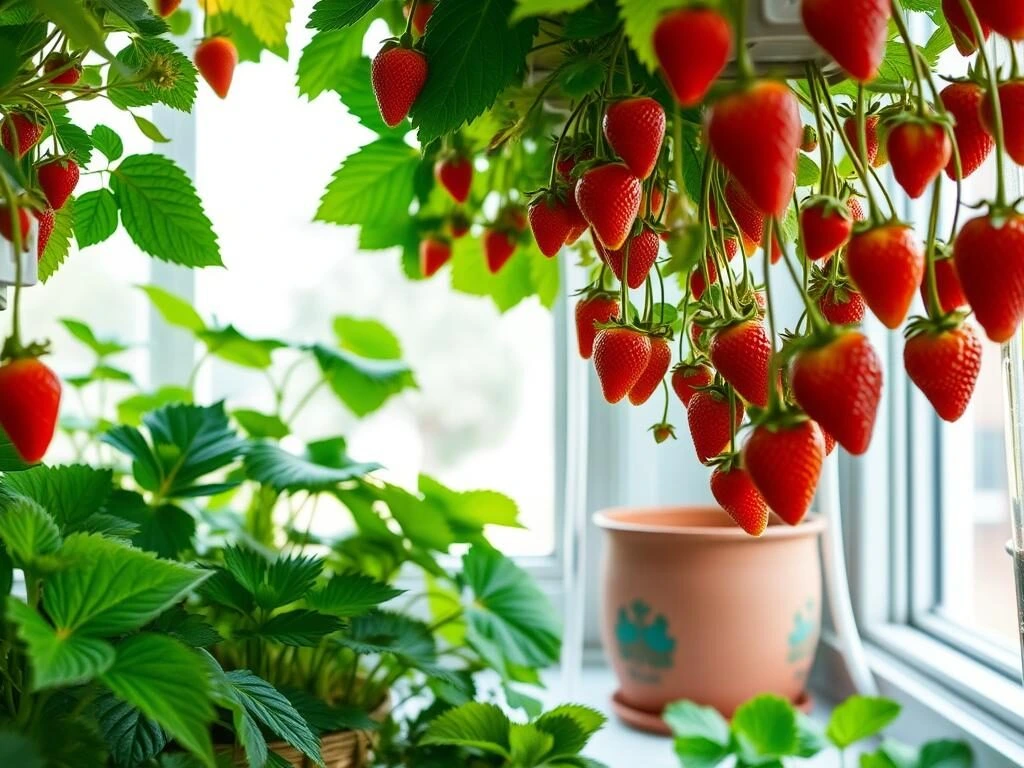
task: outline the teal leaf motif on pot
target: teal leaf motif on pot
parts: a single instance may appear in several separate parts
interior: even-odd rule
[[[651,619],[651,609],[643,600],[636,600],[628,608],[624,606],[619,609],[617,617],[616,634],[620,654],[624,660],[663,669],[672,668],[676,642],[669,632],[669,623],[664,615],[658,614]]]
[[[804,608],[798,610],[794,616],[794,626],[788,637],[788,662],[794,664],[805,660],[813,656],[816,646],[816,631],[818,620],[816,605],[814,599],[808,599]]]

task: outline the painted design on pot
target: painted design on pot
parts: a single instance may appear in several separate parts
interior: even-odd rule
[[[661,678],[656,670],[667,670],[673,668],[676,639],[669,634],[669,624],[667,619],[662,613],[651,617],[651,607],[643,600],[637,599],[628,608],[624,606],[619,609],[615,631],[620,654],[623,659],[637,665],[630,671],[634,678],[654,683]]]
[[[793,628],[788,637],[788,654],[787,661],[791,664],[799,664],[813,657],[817,645],[816,630],[818,623],[818,614],[816,608],[816,601],[812,598],[808,598],[804,608],[798,609],[794,616]],[[802,666],[797,672],[798,677],[806,676],[807,668]]]

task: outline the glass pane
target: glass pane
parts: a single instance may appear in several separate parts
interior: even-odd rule
[[[339,314],[378,319],[397,333],[420,388],[392,399],[381,411],[359,422],[327,392],[314,397],[298,424],[304,439],[346,434],[353,457],[385,464],[389,478],[413,488],[422,471],[457,489],[488,488],[505,492],[518,502],[526,531],[501,529],[491,532],[491,540],[507,554],[548,556],[555,548],[555,362],[553,316],[531,299],[503,316],[486,300],[451,291],[447,269],[428,282],[411,282],[403,276],[398,252],[359,252],[353,230],[311,222],[324,187],[343,158],[374,138],[327,92],[312,102],[297,99],[295,80],[297,56],[311,31],[292,23],[289,63],[265,54],[259,69],[239,68],[229,101],[223,102],[201,87],[198,108],[198,188],[218,231],[227,270],[206,270],[196,274],[198,309],[251,335],[333,343],[332,318]],[[265,377],[215,363],[199,378],[206,395],[266,408],[269,393]],[[307,18],[312,2],[298,2],[292,18]],[[315,372],[298,370],[298,383]]]

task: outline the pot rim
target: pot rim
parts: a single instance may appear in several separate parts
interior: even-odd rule
[[[710,512],[726,514],[721,508],[710,505],[651,505],[647,506],[617,506],[600,510],[591,515],[594,524],[606,531],[629,533],[667,535],[697,538],[701,539],[732,540],[743,542],[755,542],[767,539],[805,538],[811,536],[819,536],[825,531],[825,519],[819,514],[808,515],[804,522],[796,526],[790,526],[783,523],[770,524],[760,537],[751,536],[737,526],[677,525],[662,525],[630,522],[621,518],[643,514],[673,512]]]

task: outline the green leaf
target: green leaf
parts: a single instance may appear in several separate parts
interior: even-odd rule
[[[402,124],[393,129],[385,124],[381,115],[372,86],[371,75],[371,60],[364,56],[359,56],[350,60],[342,69],[340,61],[332,62],[338,69],[333,72],[332,78],[326,87],[338,93],[347,109],[364,127],[380,136],[391,135],[403,132]],[[334,32],[318,33],[318,37],[322,35],[355,34],[357,26],[342,32]],[[373,234],[386,235],[386,233],[377,232]],[[369,245],[360,246],[369,249]],[[360,233],[361,240],[365,233]]]
[[[48,20],[61,30],[76,47],[90,48],[108,59],[114,58],[105,44],[105,35],[95,17],[84,5],[77,3],[69,3],[62,0],[33,0],[33,4],[43,15]]]
[[[798,163],[796,179],[796,183],[798,187],[805,187],[817,184],[821,176],[821,172],[816,162],[804,153],[800,153]]]
[[[292,0],[222,0],[221,5],[222,9],[236,16],[251,29],[257,38],[268,47],[283,45],[286,40],[287,26],[291,16]]]
[[[333,176],[321,200],[315,219],[341,225],[359,225],[367,228],[400,226],[408,219],[410,206],[414,196],[414,177],[420,162],[419,154],[401,140],[385,137],[365,146],[347,158]]]
[[[287,699],[267,682],[247,670],[233,670],[224,674],[224,678],[232,696],[259,723],[273,733],[300,751],[316,764],[322,766],[319,741],[310,730],[306,722]]]
[[[130,768],[142,764],[156,756],[167,743],[167,738],[162,729],[156,722],[142,714],[137,708],[121,700],[109,693],[103,693],[96,701],[94,709],[99,727],[104,740],[107,744],[114,764],[120,768]]]
[[[183,746],[202,760],[205,765],[214,766],[214,761],[209,726],[214,717],[214,711],[209,699],[210,683],[205,665],[195,653],[169,637],[153,634],[139,634],[126,639],[117,648],[117,657],[112,667],[101,676],[101,681],[120,698],[136,707],[144,714],[158,723]]]
[[[367,31],[369,18],[346,29],[318,32],[302,50],[297,69],[297,83],[300,93],[312,100],[328,89],[347,94],[344,85],[350,82],[350,71],[355,63],[362,58],[363,40]],[[361,85],[366,88],[369,78],[367,74],[367,81]],[[378,114],[378,121],[384,125]],[[378,109],[374,100],[374,109]]]
[[[570,704],[559,706],[540,716],[533,724],[536,728],[553,736],[548,759],[574,757],[585,747],[591,736],[603,727],[607,719],[600,713],[585,706]]]
[[[269,45],[260,39],[252,27],[244,21],[235,13],[222,12],[211,15],[211,24],[223,34],[228,35],[235,44],[238,54],[239,62],[259,62],[265,50],[287,62],[289,54],[287,40],[283,39],[273,45]]]
[[[323,586],[306,594],[306,603],[311,607],[324,613],[347,618],[364,614],[372,609],[406,592],[360,573],[342,573],[334,576]]]
[[[260,439],[265,438],[282,439],[290,434],[290,429],[279,417],[273,414],[266,414],[252,409],[238,409],[231,412],[231,415],[239,425],[251,438]]]
[[[47,768],[40,751],[35,743],[25,735],[15,731],[3,730],[0,734],[0,765],[11,766],[18,766],[18,768]]]
[[[509,18],[515,6],[515,0],[457,0],[437,5],[422,41],[423,51],[430,64],[430,75],[411,110],[421,145],[459,128],[490,108],[499,93],[511,84],[521,81],[525,70],[526,56],[537,28],[535,19],[510,24]]]
[[[379,728],[380,724],[371,718],[365,710],[356,706],[332,706],[302,689],[282,687],[281,692],[289,701],[316,734],[332,733],[342,730],[354,730],[373,731]]]
[[[966,742],[949,740],[939,740],[926,743],[921,747],[919,759],[918,768],[970,768],[973,764],[973,753],[971,748]]]
[[[47,612],[62,634],[81,633],[106,636],[128,632],[137,629],[184,596],[201,582],[206,574],[183,564],[164,560],[97,535],[75,533],[66,539],[60,553],[72,564],[48,578],[43,600]]]
[[[253,595],[257,604],[266,610],[272,610],[299,600],[312,589],[323,568],[323,561],[317,557],[296,555],[291,557],[281,556],[271,562],[253,550],[230,546],[224,553],[224,565],[241,586]]]
[[[839,748],[845,748],[858,741],[876,735],[897,718],[901,709],[899,704],[891,700],[879,697],[853,696],[835,708],[829,721],[826,733],[829,740]]]
[[[668,705],[663,714],[663,719],[672,731],[675,738],[675,752],[687,768],[712,768],[730,754],[730,732],[728,723],[714,708],[701,706],[689,701],[681,701]]]
[[[455,536],[451,527],[447,522],[443,511],[434,503],[428,500],[423,500],[399,487],[389,484],[376,491],[380,499],[386,503],[391,515],[414,546],[445,553],[455,541]]]
[[[164,321],[173,326],[180,327],[197,333],[206,329],[206,325],[196,310],[183,299],[155,285],[140,285],[139,287],[147,296]]]
[[[52,687],[76,685],[86,683],[109,669],[114,662],[115,654],[114,647],[104,640],[83,635],[59,633],[37,613],[15,596],[8,596],[6,605],[8,618],[18,625],[18,636],[28,645],[32,671],[32,690],[36,691]]]
[[[251,446],[245,457],[244,464],[247,477],[282,492],[304,490],[312,492],[331,490],[340,483],[362,477],[381,468],[378,464],[348,461],[344,466],[338,467],[323,466],[306,457],[295,456],[273,443],[260,443]]]
[[[0,428],[0,472],[10,473],[22,471],[28,469],[31,465],[25,462],[21,457],[2,428]]]
[[[92,371],[87,375],[86,379],[89,383],[101,381],[113,381],[131,383],[135,380],[129,372],[109,365],[101,364],[94,367]]]
[[[85,248],[105,241],[116,231],[118,222],[118,211],[117,202],[112,192],[105,188],[87,192],[76,198],[74,209],[74,235],[79,248]]]
[[[364,655],[385,653],[394,655],[408,665],[418,668],[433,668],[437,658],[436,644],[429,627],[425,623],[395,612],[376,610],[352,619],[349,631],[338,638],[337,642]],[[439,677],[444,673],[437,667],[434,671]]]
[[[551,16],[560,13],[576,11],[588,5],[591,0],[518,0],[517,5],[512,15],[512,20],[517,21],[530,16],[545,15]]]
[[[514,765],[531,766],[537,766],[541,765],[554,744],[554,737],[550,734],[537,728],[530,724],[512,723],[509,732],[509,747]]]
[[[272,352],[285,346],[283,342],[271,339],[250,339],[230,325],[224,328],[198,331],[196,336],[206,344],[209,353],[234,364],[259,370],[264,370],[272,366]]]
[[[101,358],[119,353],[127,350],[129,347],[113,339],[99,339],[89,325],[79,320],[63,318],[59,321],[71,336],[83,344]]]
[[[158,102],[183,112],[190,112],[194,104],[197,88],[197,73],[192,63],[173,42],[163,38],[134,37],[127,47],[118,52],[116,59],[124,66],[110,68],[108,82],[110,86],[106,94],[111,102],[120,109],[145,106]],[[155,66],[159,67],[161,77],[138,80],[140,75]]]
[[[824,727],[816,721],[798,710],[797,715],[798,743],[797,756],[804,758],[809,758],[815,756],[827,747],[827,743],[824,732]]]
[[[507,311],[535,292],[529,259],[525,258],[523,251],[517,251],[497,275],[492,274],[487,267],[480,238],[464,237],[454,241],[451,265],[451,285],[456,290],[478,296],[489,296],[500,312]]]
[[[272,616],[253,630],[252,634],[267,642],[277,643],[288,646],[301,647],[314,647],[325,636],[341,629],[344,624],[336,617],[312,610],[298,609]]]
[[[117,161],[123,154],[123,143],[119,135],[106,125],[98,124],[92,129],[91,136],[93,146],[98,150],[110,161]]]
[[[177,506],[164,504],[154,508],[147,505],[141,495],[130,491],[118,490],[113,496],[109,505],[110,511],[119,517],[137,524],[138,530],[132,537],[132,543],[139,548],[153,553],[160,557],[174,559],[183,551],[191,548],[196,525],[192,516]]]
[[[147,138],[156,143],[167,143],[171,140],[166,137],[154,123],[142,116],[134,113],[131,113],[133,119],[140,132]]]
[[[217,643],[223,640],[219,633],[199,615],[190,613],[180,604],[164,612],[146,627],[147,630],[169,635],[194,648],[203,648]]]
[[[168,31],[167,24],[160,18],[154,15],[149,6],[142,0],[98,0],[101,5],[122,19],[130,30],[146,36],[158,36]]]
[[[333,321],[333,328],[340,347],[364,358],[384,360],[396,360],[402,357],[400,342],[393,332],[384,325],[376,320],[356,318],[349,316],[336,316]]]
[[[216,235],[188,176],[172,160],[157,154],[127,156],[111,174],[111,187],[119,206],[124,227],[137,246],[146,253],[162,260],[191,267],[222,266]]]
[[[604,81],[606,72],[605,61],[597,56],[593,55],[572,60],[561,72],[558,77],[558,81],[565,94],[574,99],[578,99],[599,88]]]
[[[318,344],[313,347],[314,354],[328,383],[341,401],[357,416],[363,417],[377,410],[392,396],[408,388],[415,388],[416,384],[412,371],[405,363],[400,361],[364,359],[343,350],[334,350]]]
[[[333,30],[342,29],[356,23],[374,8],[380,0],[320,0],[314,6],[307,27],[319,30]]]
[[[449,745],[477,749],[506,758],[510,757],[510,733],[512,722],[497,705],[473,702],[447,711],[432,721],[420,743],[424,745]]]
[[[103,470],[83,465],[53,467],[37,466],[25,472],[4,476],[2,486],[6,495],[26,497],[36,501],[56,522],[65,531],[76,530],[78,525],[102,508],[112,491],[113,476],[111,470]]]
[[[920,750],[892,739],[884,739],[881,746],[876,754],[884,759],[886,768],[918,768]]]
[[[484,490],[454,491],[427,475],[420,475],[418,481],[419,491],[429,500],[440,506],[455,530],[465,536],[482,532],[487,525],[495,525],[519,528],[523,527],[518,519],[519,511],[517,504],[510,497],[495,491]]]
[[[541,667],[553,664],[558,660],[561,646],[560,631],[554,610],[546,596],[521,568],[497,551],[485,546],[474,545],[463,558],[463,576],[474,597],[472,604],[465,609],[471,632],[495,644],[509,661],[517,665]]]
[[[70,122],[60,122],[60,118],[55,118],[57,139],[64,150],[81,166],[86,166],[91,162],[93,146],[90,136],[79,126]]]
[[[118,419],[122,424],[130,426],[138,426],[142,424],[142,419],[145,414],[158,409],[164,406],[176,403],[191,404],[193,400],[191,390],[173,385],[169,385],[159,389],[152,393],[142,393],[130,396],[119,402],[117,406]]]
[[[54,212],[54,226],[38,266],[40,280],[45,283],[56,273],[65,262],[70,251],[70,245],[77,202],[76,198],[70,198],[61,209]]]
[[[795,754],[799,745],[795,710],[789,702],[777,696],[771,695],[761,695],[745,703],[733,715],[732,726],[738,741],[742,758],[745,762],[755,763]]]
[[[657,71],[659,64],[653,48],[653,35],[655,27],[664,13],[679,7],[677,0],[618,0],[620,14],[627,37],[638,59],[651,72]]]
[[[17,497],[3,504],[3,508],[0,514],[0,539],[3,543],[15,566],[21,568],[35,569],[40,561],[52,560],[52,556],[57,552],[61,544],[60,532],[56,523],[41,505],[31,498]]]

